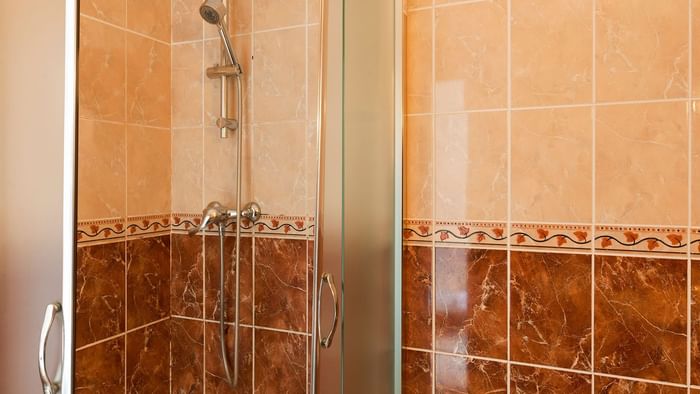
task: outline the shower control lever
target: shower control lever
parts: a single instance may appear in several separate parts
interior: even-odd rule
[[[202,219],[198,226],[189,230],[189,234],[192,235],[204,230],[211,224],[225,224],[230,220],[237,220],[238,214],[236,210],[227,208],[217,201],[213,201],[203,210]],[[259,205],[253,201],[244,206],[240,213],[242,217],[251,221],[254,223],[258,221],[262,213]]]

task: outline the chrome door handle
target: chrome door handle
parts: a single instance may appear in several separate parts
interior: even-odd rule
[[[61,360],[56,374],[53,380],[48,375],[46,364],[46,350],[49,334],[54,322],[61,314],[62,308],[60,303],[52,303],[47,306],[41,332],[39,348],[39,372],[44,394],[57,394],[60,390],[60,378],[62,373],[63,353],[63,343],[62,348]]]
[[[317,309],[318,313],[317,320],[317,329],[320,336],[321,332],[321,321],[320,316],[322,308],[321,309],[321,304],[323,293],[324,283],[328,285],[333,299],[334,306],[333,323],[330,332],[325,337],[321,335],[320,343],[321,347],[328,348],[331,346],[336,329],[337,327],[339,310],[337,291],[332,274],[324,273],[321,279],[320,288],[318,294],[318,305]]]

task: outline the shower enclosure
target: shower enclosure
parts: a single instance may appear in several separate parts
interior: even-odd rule
[[[278,393],[392,392],[399,389],[399,304],[395,287],[398,232],[400,228],[400,172],[395,169],[400,160],[400,133],[396,133],[397,87],[394,2],[319,0],[299,1],[217,0],[93,0],[68,3],[68,58],[68,97],[75,99],[75,107],[68,106],[66,150],[69,170],[75,168],[75,191],[67,178],[69,224],[75,228],[67,238],[63,303],[47,309],[46,332],[53,318],[62,314],[68,336],[62,381],[43,374],[45,392],[216,393]]]

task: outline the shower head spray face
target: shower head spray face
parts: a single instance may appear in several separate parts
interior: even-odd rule
[[[199,9],[200,14],[203,19],[207,22],[214,25],[221,26],[223,22],[223,19],[226,14],[226,8],[221,0],[205,0],[201,5]]]

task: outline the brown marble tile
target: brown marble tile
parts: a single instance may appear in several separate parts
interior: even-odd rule
[[[671,386],[658,385],[645,382],[623,380],[621,379],[615,379],[599,376],[595,376],[595,392],[599,394],[684,394],[688,391],[684,388],[680,388]],[[691,394],[695,391],[691,389]]]
[[[165,394],[170,393],[170,337],[169,322],[167,320],[127,334],[127,393],[132,394],[160,393]]]
[[[203,317],[203,238],[200,236],[193,236],[176,234],[172,234],[171,269],[171,311],[173,315],[178,315],[190,317]]]
[[[283,392],[289,394],[306,393],[306,336],[266,330],[257,329],[255,335],[255,384],[254,393],[259,394],[275,394]]]
[[[314,272],[313,270],[314,248],[314,241],[310,239],[307,243],[307,263],[308,277],[307,275],[308,285],[307,308],[308,313],[311,315],[313,312],[313,288],[314,284],[313,279]],[[312,319],[307,319],[307,327],[306,332],[311,332]]]
[[[102,339],[124,332],[125,326],[124,318],[125,292],[125,242],[117,242],[116,243],[97,245],[78,248],[75,303],[76,347],[78,348]]]
[[[445,394],[467,393],[471,394],[484,393],[506,393],[507,389],[507,365],[490,361],[477,360],[464,357],[436,354],[436,393]]]
[[[597,256],[595,272],[596,279],[595,310],[595,367],[598,372],[685,384],[686,376],[686,317],[687,310],[686,291],[686,261],[612,256]]]
[[[435,288],[436,292],[436,346],[436,350],[445,352],[483,356],[503,359],[507,357],[507,251],[452,248],[436,248]]]
[[[691,267],[691,336],[690,340],[691,360],[691,384],[696,385],[700,385],[700,260],[693,260]]]
[[[548,369],[511,365],[511,393],[523,394],[527,393],[556,394],[566,393],[569,394],[587,394],[591,392],[591,375],[580,374]]]
[[[511,258],[511,356],[513,360],[574,369],[589,370],[591,366],[590,344],[591,338],[591,257],[587,255],[545,253],[513,252]]]
[[[432,349],[432,257],[433,249],[429,247],[403,246],[402,295],[402,323],[403,345],[416,348]]]
[[[226,381],[226,376],[220,351],[220,346],[219,325],[215,323],[206,323],[206,343],[205,347],[206,361],[206,393],[252,393],[252,366],[253,362],[252,345],[252,329],[247,327],[241,327],[240,330],[241,339],[239,345],[239,376],[238,385],[233,389]],[[234,343],[235,335],[233,326],[227,324],[225,335],[231,373],[233,378],[234,352]]]
[[[127,327],[131,329],[157,320],[169,315],[170,311],[170,234],[158,237],[130,240],[127,243]]]
[[[205,312],[208,319],[218,320],[220,313],[220,288],[219,284],[220,278],[220,245],[218,236],[205,236]],[[242,237],[240,246],[241,252],[240,295],[241,299],[239,312],[241,323],[248,324],[252,323],[252,238]],[[235,236],[226,236],[224,246],[224,268],[226,272],[225,278],[225,295],[226,309],[225,318],[227,322],[233,322],[235,318]]]
[[[97,394],[123,394],[125,389],[124,371],[125,367],[124,340],[123,336],[76,352],[74,393]]]
[[[256,325],[274,328],[298,331],[302,332],[306,330],[307,284],[307,246],[305,240],[261,238],[255,238],[255,317]]]
[[[183,394],[190,394],[203,393],[203,384],[204,366],[203,362],[204,348],[204,322],[174,318],[171,321],[171,359],[172,393]]]
[[[432,357],[432,353],[407,350],[402,350],[402,393],[407,394],[428,394],[432,393]]]

